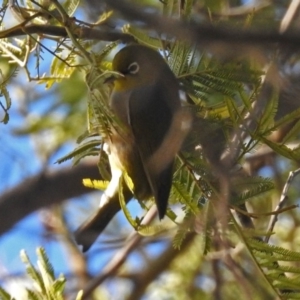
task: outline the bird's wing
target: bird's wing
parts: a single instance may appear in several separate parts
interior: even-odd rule
[[[99,207],[97,211],[84,222],[74,233],[75,239],[78,245],[82,245],[83,249],[83,252],[86,252],[92,245],[98,237],[110,222],[117,212],[121,210],[118,192],[120,190],[116,189],[114,193],[110,196],[109,200],[103,206]],[[123,190],[125,202],[128,203],[132,198],[132,194],[128,187],[124,184]]]
[[[149,162],[153,156],[163,143],[167,133],[172,123],[172,118],[173,114],[167,102],[162,100],[166,97],[163,86],[157,84],[136,89],[131,94],[129,100],[129,120],[135,140],[136,146],[139,152],[144,169],[146,175],[153,194],[154,195],[160,218],[164,217],[166,211],[172,180],[172,175],[173,161],[174,157],[164,165],[164,161],[159,162],[163,165],[159,172],[152,171]]]

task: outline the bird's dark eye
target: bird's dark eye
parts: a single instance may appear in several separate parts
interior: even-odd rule
[[[138,73],[139,69],[139,66],[137,62],[134,62],[130,64],[128,68],[128,72],[131,74],[135,74]]]

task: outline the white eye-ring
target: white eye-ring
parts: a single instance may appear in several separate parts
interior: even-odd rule
[[[130,64],[128,68],[128,72],[131,74],[135,74],[138,73],[139,69],[139,66],[137,62],[134,62]]]

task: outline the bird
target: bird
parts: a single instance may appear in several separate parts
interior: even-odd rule
[[[159,52],[147,46],[136,44],[132,44],[124,47],[116,54],[112,62],[112,70],[120,75],[112,78],[114,86],[109,101],[109,107],[121,126],[112,126],[110,133],[106,138],[106,145],[105,150],[108,156],[112,175],[111,181],[101,198],[99,211],[82,225],[75,233],[77,243],[83,245],[83,251],[87,251],[110,220],[120,208],[118,201],[119,183],[124,172],[128,175],[134,185],[130,189],[127,185],[124,190],[125,200],[128,201],[133,197],[141,201],[153,197],[157,208],[159,219],[165,218],[172,183],[174,160],[191,126],[191,116],[181,103],[179,82],[162,56]],[[112,211],[108,210],[111,205]],[[109,205],[111,201],[115,202]]]

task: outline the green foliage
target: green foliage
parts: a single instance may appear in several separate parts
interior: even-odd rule
[[[31,289],[27,288],[27,296],[29,300],[64,300],[64,292],[66,281],[65,277],[61,275],[57,278],[55,277],[54,270],[50,262],[44,249],[38,247],[36,252],[38,257],[37,264],[37,268],[33,265],[29,258],[24,250],[22,250],[20,255],[23,263],[25,264],[27,273],[30,278],[31,278],[33,287],[35,287]],[[14,300],[4,289],[0,288],[0,298],[4,300],[9,299]],[[76,295],[76,300],[82,299],[82,290]]]
[[[299,295],[300,291],[299,287],[300,285],[300,268],[296,267],[300,260],[300,253],[286,249],[281,247],[268,244],[263,242],[256,239],[247,239],[246,243],[251,253],[253,258],[256,262],[271,286],[284,292],[281,299],[294,299],[293,297]],[[291,291],[286,295],[287,291]]]
[[[164,33],[149,31],[135,23],[122,25],[122,32],[131,35],[135,41],[155,49],[161,53],[180,82],[187,95],[186,105],[190,106],[195,118],[192,146],[178,156],[174,170],[174,177],[167,214],[171,222],[157,225],[141,225],[142,217],[134,218],[126,205],[121,183],[119,189],[119,200],[125,216],[134,229],[146,236],[159,234],[178,224],[173,239],[173,247],[180,250],[189,232],[199,232],[196,250],[184,259],[195,263],[188,266],[189,272],[185,271],[186,261],[178,259],[182,264],[172,268],[188,275],[180,282],[187,285],[186,278],[200,270],[206,257],[215,252],[227,252],[222,256],[211,259],[213,267],[214,262],[221,264],[223,259],[228,264],[227,255],[230,251],[229,247],[220,250],[216,245],[218,237],[227,247],[227,241],[231,240],[234,248],[242,243],[251,259],[247,259],[247,267],[238,262],[246,279],[263,278],[265,282],[258,286],[257,291],[250,289],[254,299],[258,299],[259,295],[276,296],[282,299],[300,299],[299,283],[299,252],[294,251],[258,241],[257,237],[263,237],[269,234],[267,226],[257,229],[243,228],[230,213],[230,208],[238,210],[240,205],[247,205],[254,208],[253,215],[266,212],[255,208],[276,195],[275,188],[281,181],[259,176],[246,176],[236,179],[231,168],[245,163],[247,157],[262,147],[272,150],[276,157],[284,158],[292,165],[300,161],[300,146],[289,144],[299,139],[300,107],[280,117],[278,115],[280,96],[279,86],[268,81],[266,63],[241,56],[219,59],[214,50],[206,51],[201,47],[178,40]],[[32,119],[14,132],[21,134],[37,134],[51,129],[56,142],[50,152],[56,150],[68,140],[74,140],[83,130],[83,120],[87,119],[86,131],[78,139],[78,146],[70,153],[59,159],[58,164],[72,158],[75,165],[88,156],[99,156],[99,171],[105,180],[110,178],[106,167],[108,163],[102,142],[111,134],[111,128],[124,129],[112,113],[108,104],[111,88],[107,81],[110,77],[119,75],[111,71],[111,54],[120,45],[117,41],[104,46],[97,41],[82,41],[76,38],[76,31],[70,25],[71,36],[53,41],[47,48],[41,43],[43,36],[28,36],[18,39],[0,39],[0,54],[11,63],[25,69],[29,80],[34,80],[51,91],[56,90],[59,96],[40,118]],[[199,16],[215,24],[227,20],[236,26],[257,26],[256,12],[252,11],[238,18],[225,17],[223,9],[229,9],[231,4],[220,0],[204,1],[199,8],[193,1],[164,0],[156,4],[162,15],[186,22],[195,22]],[[26,255],[22,255],[27,267],[27,272],[40,289],[28,291],[28,299],[61,299],[65,285],[64,277],[55,278],[51,265],[43,251],[39,250],[38,270],[34,267]],[[8,83],[15,73],[16,68],[8,75],[0,72],[1,80],[0,93],[4,100],[0,105],[4,116],[1,121],[6,124],[9,120],[9,110],[11,106]],[[223,156],[234,152],[232,164],[226,174],[230,183],[227,195],[222,195],[222,174],[221,170]],[[232,280],[226,278],[226,286],[222,288],[224,299],[234,298],[230,293],[239,295],[241,288]],[[53,56],[52,62],[46,74],[41,75],[43,56],[43,49]],[[66,14],[73,15],[81,1],[71,0],[63,3]],[[280,142],[274,141],[271,134],[289,124],[293,124]],[[89,182],[84,185],[97,189],[105,189],[105,182]],[[32,75],[28,68],[28,62],[35,56],[36,74]],[[63,103],[67,107],[65,115],[56,116],[56,109]],[[225,226],[219,218],[218,205],[223,208],[222,214],[227,217]],[[198,289],[200,299],[208,299],[205,289]],[[103,15],[99,23],[108,21],[112,13]],[[9,299],[9,295],[0,288],[0,296],[4,299]],[[28,8],[37,10],[31,1],[26,1]],[[132,189],[130,179],[124,175],[127,185]],[[86,25],[79,24],[84,28],[93,28],[94,24]],[[196,123],[204,119],[205,123],[198,127]],[[266,99],[263,106],[257,106],[262,99]],[[182,288],[180,294],[184,300],[186,295]],[[86,91],[89,98],[82,104]],[[140,203],[146,211],[148,203]],[[88,89],[82,87],[84,79]],[[54,22],[62,24],[58,17]],[[87,75],[83,80],[82,71]],[[194,14],[199,9],[202,14]],[[180,214],[175,211],[179,206]],[[218,18],[220,11],[223,18]],[[210,155],[218,148],[215,155]],[[54,7],[50,7],[52,15]]]
[[[128,24],[123,27],[123,32],[132,35],[135,39],[136,41],[140,43],[148,46],[153,48],[160,49],[162,48],[162,41],[157,38],[152,37],[146,34],[145,33],[143,30],[138,29],[138,28]]]
[[[0,299],[3,300],[15,300],[15,298],[11,297],[11,295],[4,290],[4,289],[0,287]]]
[[[76,165],[79,163],[82,158],[89,156],[98,156],[101,149],[100,148],[100,143],[102,142],[97,139],[93,139],[91,140],[85,140],[82,144],[77,147],[71,152],[57,160],[57,163],[62,163],[70,159],[73,159],[73,164]]]
[[[11,98],[8,91],[7,86],[9,82],[17,73],[17,69],[15,68],[10,75],[5,78],[5,77],[1,69],[0,70],[0,83],[1,81],[0,88],[0,98],[3,97],[5,102],[5,104],[3,104],[0,100],[0,111],[2,110],[3,117],[1,117],[0,122],[1,123],[7,124],[9,121],[9,114],[8,112],[11,107]]]
[[[236,197],[232,197],[230,200],[230,204],[234,205],[238,205],[246,202],[252,199],[256,201],[260,199],[260,197],[264,195],[264,193],[268,192],[274,189],[274,185],[273,181],[269,178],[257,177],[248,177],[241,182],[241,181],[237,182],[235,182],[235,191],[239,190],[241,191]]]
[[[128,222],[130,223],[133,228],[137,229],[140,224],[140,220],[138,219],[134,220],[131,215],[130,212],[127,207],[126,204],[124,197],[123,190],[123,184],[122,186],[123,180],[119,180],[119,197],[120,205]]]
[[[108,181],[91,180],[89,179],[83,179],[83,185],[87,187],[101,190],[105,190],[107,187],[109,183]]]
[[[148,236],[153,237],[155,237],[162,233],[167,232],[169,228],[168,227],[161,224],[151,225],[145,225],[141,224],[138,228],[138,230],[139,234],[146,237]]]

